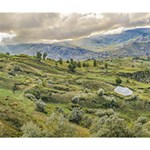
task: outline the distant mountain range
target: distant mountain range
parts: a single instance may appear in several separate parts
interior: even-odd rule
[[[36,43],[24,44],[10,45],[0,46],[0,52],[4,52],[4,53],[8,52],[11,54],[23,54],[34,55],[38,52],[36,51],[43,52],[41,53],[46,52],[47,53],[49,58],[57,59],[61,58],[64,59],[71,59],[69,58],[78,59],[85,59],[100,58],[115,57],[136,56],[141,56],[150,55],[150,28],[135,28],[137,29],[132,29],[121,32],[123,33],[115,34],[95,35],[90,37],[77,40],[70,41],[51,44]]]

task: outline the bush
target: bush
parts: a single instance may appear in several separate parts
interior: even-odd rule
[[[106,108],[111,108],[118,107],[118,105],[115,98],[114,97],[104,96],[103,95],[104,102],[101,104]]]
[[[85,113],[93,114],[97,111],[94,109],[86,108],[85,111]]]
[[[36,98],[36,99],[40,99],[41,94],[42,92],[39,86],[37,86],[33,88],[32,89],[25,92],[25,93],[29,93],[34,95]]]
[[[75,104],[79,103],[79,99],[80,100],[78,96],[74,96],[71,100],[71,102]]]
[[[36,111],[37,111],[45,113],[45,111],[46,103],[45,103],[41,100],[37,100],[39,101],[36,101],[35,105],[36,103]]]
[[[88,116],[83,116],[82,121],[81,119],[80,125],[86,128],[90,128],[91,125],[93,121],[93,118]]]
[[[53,84],[55,83],[51,80],[48,80],[47,83],[49,84]]]
[[[33,101],[36,101],[37,100],[35,96],[32,94],[27,93],[26,95],[25,93],[25,97]]]
[[[11,70],[11,72],[10,70],[8,74],[14,76],[16,75],[14,70]]]
[[[15,66],[14,69],[15,72],[20,72],[18,71],[22,72],[22,68],[21,70],[20,66]]]
[[[140,98],[136,95],[134,95],[129,98],[125,99],[125,100],[130,102],[131,101],[136,101]]]
[[[69,123],[69,122],[61,113],[55,112],[57,113],[52,113],[48,119],[47,119],[44,130],[44,136],[49,137],[74,137],[76,133],[76,131],[73,125]]]
[[[103,96],[104,95],[104,91],[101,87],[97,92],[98,96]]]
[[[150,137],[150,122],[147,122],[147,118],[145,117],[139,117],[135,122],[132,128],[131,129],[131,136],[134,137]]]
[[[79,124],[79,123],[82,119],[83,115],[83,111],[77,108],[74,108],[69,117],[69,120],[72,122]]]
[[[119,77],[117,77],[115,81],[117,85],[121,84],[122,82],[121,78]]]
[[[93,137],[127,137],[129,136],[129,132],[127,128],[127,123],[124,119],[120,118],[115,114],[114,115],[106,116],[106,115],[102,117],[98,118],[100,119],[95,119],[95,120],[92,125],[90,129]]]
[[[114,110],[113,109],[110,109],[106,110],[100,110],[96,111],[95,115],[96,115],[100,117],[102,117],[106,115],[109,116],[114,114]]]
[[[21,128],[21,130],[23,134],[22,136],[25,137],[42,137],[42,132],[40,128],[38,127],[40,126],[38,126],[32,122],[28,122],[30,123],[24,124]]]
[[[91,89],[87,88],[85,88],[84,91],[86,93],[90,93],[91,91]]]
[[[75,71],[76,67],[76,64],[74,63],[72,63],[68,65],[69,72],[76,72],[76,69]]]
[[[47,92],[42,92],[40,98],[41,96],[41,100],[44,102],[46,102],[46,103],[51,101],[51,99],[52,93],[50,92],[45,91]]]
[[[147,122],[147,118],[145,117],[139,117],[136,122],[138,123],[145,124]]]

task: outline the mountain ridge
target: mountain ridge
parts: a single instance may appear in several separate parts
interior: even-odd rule
[[[4,52],[4,53],[8,52],[15,55],[17,54],[21,54],[36,55],[37,51],[38,51],[42,53],[46,52],[47,53],[49,58],[56,59],[62,58],[63,59],[72,59],[70,58],[82,60],[89,59],[105,58],[110,57],[116,57],[137,56],[141,56],[150,55],[150,28],[138,28],[136,29],[132,29],[124,31],[123,32],[118,34],[96,35],[91,37],[78,40],[49,44],[43,43],[25,43],[13,45],[10,45],[0,46],[0,52]]]

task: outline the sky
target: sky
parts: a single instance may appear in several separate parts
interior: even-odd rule
[[[0,44],[6,44],[29,43],[49,43],[63,41],[80,39],[81,38],[88,37],[95,34],[109,33],[113,34],[114,33],[120,32],[124,30],[129,28],[144,27],[150,27],[150,13],[0,13]]]

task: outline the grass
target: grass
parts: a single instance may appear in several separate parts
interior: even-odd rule
[[[1,66],[0,73],[0,120],[1,128],[0,126],[1,136],[20,136],[23,134],[20,130],[21,126],[27,122],[32,121],[43,127],[48,116],[58,108],[62,108],[65,114],[68,115],[72,111],[72,107],[80,107],[80,109],[84,110],[88,108],[95,110],[100,109],[108,109],[103,106],[105,101],[104,98],[97,96],[97,91],[100,87],[104,89],[105,93],[108,97],[115,97],[119,106],[113,108],[119,115],[121,117],[128,121],[129,124],[134,121],[140,116],[147,116],[150,120],[149,109],[143,109],[139,110],[141,104],[137,102],[133,103],[132,102],[126,103],[125,100],[126,97],[121,96],[114,93],[114,89],[116,86],[115,80],[118,73],[120,72],[129,73],[133,73],[139,71],[144,71],[150,63],[149,61],[135,60],[131,58],[118,58],[110,60],[101,60],[97,61],[97,67],[93,67],[93,60],[86,61],[89,65],[89,67],[76,68],[76,72],[72,73],[68,72],[68,64],[64,60],[62,65],[58,63],[56,67],[56,61],[52,60],[42,60],[41,62],[37,62],[34,57],[24,55],[18,56],[12,56],[1,54],[0,57]],[[124,77],[121,77],[122,81],[121,86],[128,87],[133,90],[135,95],[138,95],[142,102],[149,101],[150,95],[149,89],[150,83],[142,82]],[[35,102],[25,97],[25,92],[32,90],[37,90],[38,86],[40,90],[40,95],[45,93],[46,97],[50,92],[52,95],[48,100],[46,107],[46,113],[37,112],[35,108]],[[89,129],[83,127],[79,124],[74,124],[78,131],[78,136],[90,136],[90,132]],[[71,99],[75,96],[79,96],[81,100],[79,106],[71,103]],[[19,66],[23,70],[15,72],[15,76],[10,75],[8,71],[13,70],[15,65]],[[8,132],[3,133],[1,132],[3,126]],[[93,119],[97,117],[93,114],[90,114]],[[106,70],[105,68],[105,63],[109,64]],[[17,84],[17,89],[13,90],[15,84]],[[88,113],[84,112],[85,115],[89,115]],[[144,62],[147,65],[143,65]],[[134,64],[134,67],[131,65]],[[84,89],[88,89],[87,91]]]

